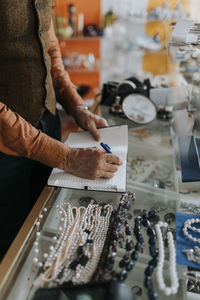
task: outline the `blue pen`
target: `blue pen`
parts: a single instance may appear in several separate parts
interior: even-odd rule
[[[112,154],[111,149],[108,145],[103,143],[102,141],[100,144],[106,152]]]

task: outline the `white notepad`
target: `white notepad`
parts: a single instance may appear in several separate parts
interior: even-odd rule
[[[101,141],[109,145],[112,151],[112,153],[120,157],[123,162],[123,165],[121,165],[113,178],[109,179],[88,180],[75,176],[56,168],[54,168],[48,180],[48,185],[55,186],[70,188],[83,189],[94,190],[107,191],[126,192],[126,166],[127,162],[128,140],[128,128],[126,124],[121,126],[117,126],[99,129],[101,136]],[[102,150],[100,143],[95,141],[89,132],[85,131],[83,132],[71,133],[65,143],[67,145],[71,147],[77,148],[90,147],[94,146],[98,147]]]

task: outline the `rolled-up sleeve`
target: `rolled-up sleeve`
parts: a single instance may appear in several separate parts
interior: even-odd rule
[[[67,154],[68,148],[62,143],[50,137],[38,130],[29,123],[24,120],[21,116],[16,113],[12,111],[4,104],[0,101],[0,152],[10,155],[21,156],[29,158],[40,162],[51,167],[58,167],[65,159]]]
[[[53,22],[52,20],[51,26],[49,32],[49,47],[48,52],[50,56],[51,60],[51,73],[57,101],[58,101],[69,114],[74,107],[74,106],[83,104],[83,100],[82,99],[77,92],[75,87],[73,83],[71,81],[68,74],[65,69],[63,63],[60,50],[59,44],[54,30]]]

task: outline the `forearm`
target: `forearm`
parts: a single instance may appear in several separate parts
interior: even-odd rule
[[[52,21],[51,27],[49,33],[49,48],[48,52],[51,58],[51,71],[54,87],[56,94],[57,101],[59,102],[68,113],[72,112],[73,107],[83,104],[83,100],[82,99],[78,94],[75,87],[71,81],[68,74],[65,70],[62,59],[58,42],[54,30],[53,23]]]
[[[58,141],[51,138],[45,134],[35,128],[16,113],[15,113],[8,109],[6,105],[0,102],[0,151],[9,155],[21,156],[29,158],[40,162],[51,167],[57,167],[61,165],[63,160],[66,159],[68,148],[62,143]]]

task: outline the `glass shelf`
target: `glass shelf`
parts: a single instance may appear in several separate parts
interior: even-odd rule
[[[34,248],[33,244],[36,238],[36,224],[37,217],[45,206],[48,211],[44,214],[42,227],[40,228],[41,236],[39,245],[40,253],[46,252],[51,243],[51,239],[58,230],[59,224],[59,214],[56,208],[57,205],[63,202],[69,202],[76,206],[87,206],[92,198],[99,204],[108,203],[117,208],[121,195],[120,193],[101,192],[91,191],[74,190],[61,188],[61,189],[56,188],[49,191],[50,195],[40,198],[38,201],[43,203],[37,211],[30,227],[30,230],[25,243],[18,251],[17,260],[13,262],[13,267],[9,269],[13,277],[9,281],[4,283],[3,288],[3,300],[31,300],[36,288],[33,283],[40,271],[39,267],[36,267],[33,263]],[[174,190],[160,189],[145,183],[131,182],[127,181],[127,189],[136,193],[136,199],[130,212],[130,225],[133,226],[133,217],[145,209],[147,211],[153,207],[161,207],[165,210],[159,213],[160,220],[164,220],[166,214],[171,213],[175,214],[179,205],[179,196],[178,192]],[[144,269],[150,258],[148,248],[148,241],[145,230],[142,230],[145,240],[143,249],[139,256],[136,266],[126,281],[130,286],[143,284]],[[134,128],[130,128],[129,133],[129,155],[133,155],[132,148],[136,148],[139,143],[138,154],[146,156],[147,153],[153,152],[151,143],[139,141],[133,133]],[[162,147],[157,147],[157,153],[155,153],[155,158],[158,154],[162,157],[169,156],[167,161],[172,174],[174,174],[173,155],[173,146],[164,148]],[[181,268],[179,272],[181,286],[178,294],[175,299],[179,300],[186,299],[184,293],[186,282],[182,274],[184,268]],[[119,260],[125,251],[119,241],[118,250],[118,258]],[[175,220],[169,227],[175,229]],[[145,289],[143,289],[144,298],[140,299],[147,299]],[[168,262],[166,261],[165,266],[168,267]],[[9,277],[9,271],[5,274]],[[154,284],[156,288],[155,277]],[[168,276],[168,271],[165,275]],[[141,150],[143,147],[143,153]]]

